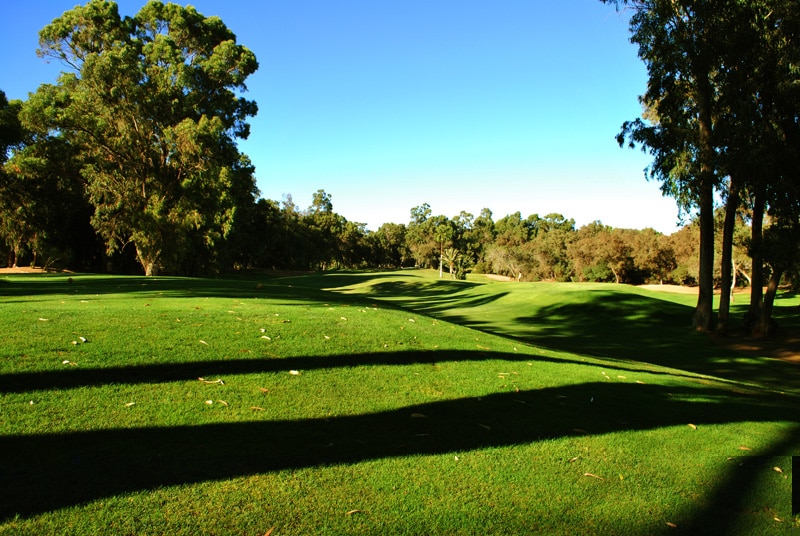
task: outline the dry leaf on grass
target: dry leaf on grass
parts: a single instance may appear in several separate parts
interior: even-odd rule
[[[350,516],[351,515],[358,513],[365,513],[361,510],[359,509],[355,509],[347,512],[346,515]]]
[[[594,474],[590,473],[586,472],[588,473],[584,473],[583,476],[588,477],[590,477],[601,480],[604,480],[604,478]]]
[[[751,449],[751,448],[744,446],[739,446],[738,449],[741,450],[746,451],[750,451]]]
[[[250,409],[254,411],[264,411],[264,408],[263,408],[256,406],[251,406]]]
[[[217,402],[225,406],[226,407],[230,406],[229,405],[226,401],[222,400],[217,400]]]
[[[666,522],[666,525],[672,528],[677,528],[677,525],[673,523],[669,522]]]
[[[198,380],[204,383],[209,384],[216,384],[223,385],[225,384],[223,380],[222,379],[212,380],[205,380],[204,378],[200,377],[199,376]]]
[[[783,473],[782,469],[781,468],[776,466],[777,467],[773,467],[773,470],[779,473]]]
[[[697,426],[691,423],[690,422],[687,426],[693,430],[697,430]]]
[[[267,532],[263,535],[266,536],[271,536],[272,532],[274,531],[275,527],[271,527],[271,528],[267,530]]]
[[[135,402],[129,402],[124,405],[126,407],[130,407],[136,404]]]

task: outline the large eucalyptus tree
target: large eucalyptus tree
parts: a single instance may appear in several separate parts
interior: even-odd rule
[[[114,1],[92,0],[65,13],[41,30],[39,55],[60,61],[67,69],[54,85],[42,85],[25,104],[21,117],[28,127],[61,136],[77,149],[89,199],[94,208],[92,223],[111,253],[131,244],[146,274],[152,275],[161,270],[177,270],[201,251],[206,254],[222,241],[233,225],[237,205],[245,196],[252,202],[256,193],[251,164],[238,150],[235,139],[248,137],[249,127],[245,120],[257,112],[256,104],[240,96],[248,76],[258,68],[256,58],[217,17],[205,17],[192,7],[151,1],[132,17],[121,17]]]
[[[732,283],[732,245],[734,225],[740,206],[747,200],[752,208],[753,291],[750,314],[764,326],[761,311],[762,221],[766,210],[797,220],[798,134],[800,72],[797,67],[800,56],[797,7],[795,0],[601,0],[634,10],[630,20],[632,38],[649,71],[648,87],[641,100],[645,110],[644,117],[624,124],[618,139],[621,143],[640,144],[655,157],[648,174],[661,181],[663,191],[675,197],[683,207],[699,209],[700,237],[699,295],[694,317],[695,328],[713,330],[712,313],[714,258],[714,192],[718,189],[727,205],[722,250],[722,296],[717,330],[724,332],[728,325],[729,293]]]
[[[639,57],[645,62],[649,76],[646,91],[640,98],[648,117],[624,123],[618,139],[621,145],[627,140],[630,145],[641,144],[654,158],[648,170],[649,176],[661,182],[663,192],[674,197],[684,209],[697,208],[700,225],[700,255],[698,300],[693,318],[693,326],[699,330],[713,330],[714,193],[720,182],[717,168],[715,144],[715,119],[718,114],[718,95],[714,83],[720,67],[721,43],[730,2],[722,0],[679,1],[668,0],[601,0],[634,10],[630,19],[631,41],[639,46]]]

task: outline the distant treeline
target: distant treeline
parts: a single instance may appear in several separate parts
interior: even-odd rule
[[[504,275],[519,281],[590,281],[595,282],[696,284],[698,260],[698,227],[694,221],[669,236],[649,228],[641,230],[611,228],[598,221],[577,228],[574,221],[559,214],[521,216],[520,211],[495,220],[487,207],[477,217],[464,211],[453,217],[434,215],[428,203],[410,209],[409,223],[387,223],[372,232],[364,224],[352,222],[334,211],[331,195],[319,189],[306,209],[298,207],[289,195],[280,202],[262,198],[237,208],[236,224],[226,238],[210,248],[200,241],[164,273],[176,275],[206,275],[223,272],[256,269],[310,271],[342,269],[395,269],[408,267],[441,268],[443,277],[462,279],[470,272]],[[40,189],[41,199],[25,204],[40,207],[41,212],[23,214],[28,220],[16,223],[31,230],[26,240],[14,241],[8,225],[1,227],[0,251],[8,267],[34,265],[56,269],[120,273],[142,273],[142,267],[131,244],[110,256],[90,222],[92,210],[77,187],[81,184],[63,179],[51,189]],[[741,217],[737,227],[740,238],[737,242],[736,267],[740,284],[747,284],[751,268],[746,246],[749,231]]]
[[[40,31],[38,54],[67,68],[54,84],[43,84],[24,101],[8,101],[0,90],[0,248],[9,265],[29,263],[80,270],[196,275],[246,269],[319,270],[361,268],[438,267],[443,275],[462,279],[469,271],[503,274],[518,280],[665,282],[698,285],[698,300],[691,323],[696,330],[726,333],[730,317],[730,288],[752,279],[747,328],[764,335],[773,331],[772,309],[780,284],[796,279],[800,258],[800,15],[796,0],[677,2],[670,0],[600,0],[630,12],[630,35],[648,72],[640,117],[624,122],[616,138],[621,146],[640,147],[653,158],[646,172],[680,208],[698,217],[670,237],[648,230],[613,229],[598,222],[578,228],[566,216],[510,214],[496,221],[486,208],[476,217],[464,212],[452,217],[433,215],[427,204],[412,208],[409,223],[386,224],[373,232],[334,213],[330,195],[319,189],[307,209],[299,209],[289,197],[280,202],[258,198],[253,165],[237,144],[251,133],[246,119],[257,114],[257,104],[243,97],[247,77],[259,68],[254,54],[216,17],[206,18],[192,7],[149,1],[134,17],[121,17],[114,1],[94,0],[69,10]],[[723,288],[714,317],[714,288]]]

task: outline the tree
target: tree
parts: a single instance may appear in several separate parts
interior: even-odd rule
[[[609,281],[613,274],[600,253],[611,232],[611,228],[604,225],[599,221],[595,221],[577,230],[573,239],[567,246],[567,254],[573,267],[574,275],[578,281]]]
[[[400,268],[407,265],[412,257],[412,253],[408,248],[406,239],[407,229],[404,224],[390,223],[385,223],[374,233],[370,236],[375,244],[374,248],[375,252],[373,259],[373,265],[380,267]]]
[[[606,3],[631,7],[634,11],[630,21],[633,42],[639,46],[639,56],[646,64],[649,79],[647,89],[641,100],[648,112],[649,124],[641,119],[625,123],[618,137],[621,146],[627,139],[630,146],[640,144],[655,157],[648,171],[650,176],[662,182],[662,191],[676,198],[683,207],[698,207],[700,224],[699,291],[692,325],[698,330],[711,331],[713,327],[714,193],[718,183],[714,123],[718,112],[718,95],[714,83],[721,64],[719,45],[729,28],[725,23],[730,2],[722,0],[708,0],[700,2],[676,2],[672,0],[600,0]]]
[[[333,212],[332,197],[321,189],[312,195],[312,204],[305,212],[302,219],[313,246],[312,250],[313,256],[313,268],[324,270],[337,262],[338,258],[338,237],[341,231],[342,222],[340,216]]]
[[[633,246],[633,258],[636,270],[640,272],[645,279],[653,279],[662,285],[670,274],[677,266],[675,253],[670,244],[668,237],[651,228],[647,228],[637,232],[632,238]]]
[[[442,257],[443,262],[447,263],[451,279],[457,279],[456,269],[456,265],[462,257],[461,253],[455,248],[448,248],[443,251]]]
[[[451,244],[453,239],[454,231],[452,223],[444,216],[437,216],[432,218],[433,240],[438,247],[439,267],[439,278],[443,278],[444,251],[445,247]]]
[[[21,102],[13,101],[9,103],[4,92],[0,90],[0,236],[8,250],[9,257],[8,262],[9,266],[16,266],[26,236],[26,217],[20,217],[19,212],[28,196],[26,192],[16,184],[11,174],[4,168],[13,148],[18,147],[23,143],[23,131],[19,118],[21,107]]]
[[[792,262],[774,260],[785,256],[785,252],[775,256],[774,237],[780,237],[784,250],[797,250],[800,236],[794,229],[798,224],[800,190],[800,76],[797,66],[800,61],[800,17],[796,2],[785,0],[764,0],[754,3],[748,17],[740,23],[749,41],[749,48],[742,53],[748,70],[743,77],[743,101],[750,105],[741,113],[747,119],[746,132],[753,132],[749,139],[740,135],[742,154],[750,149],[749,159],[741,159],[747,162],[757,162],[757,169],[747,168],[755,175],[749,183],[752,212],[752,234],[750,244],[752,256],[752,278],[750,306],[745,323],[759,333],[770,333],[773,325],[771,315],[774,296],[773,287],[777,290],[776,274],[792,268]],[[772,271],[766,295],[762,291],[767,273],[764,268],[769,265]]]
[[[551,213],[541,218],[535,215],[528,217],[529,224],[533,230],[531,241],[528,246],[535,261],[531,275],[532,279],[567,281],[571,278],[573,272],[567,252],[567,245],[574,237],[575,233],[574,220],[565,218],[562,214]]]
[[[5,164],[13,148],[18,146],[22,143],[24,138],[23,131],[19,118],[22,103],[19,101],[8,102],[5,92],[0,89],[0,165]]]
[[[82,269],[101,269],[105,267],[102,245],[90,225],[92,208],[85,199],[84,191],[85,186],[77,168],[75,150],[60,137],[43,136],[38,138],[30,133],[27,145],[17,149],[6,166],[5,180],[0,188],[0,232],[13,251],[13,265],[20,262],[20,255],[31,254],[31,265],[67,267]]]
[[[78,150],[89,200],[95,208],[92,223],[112,253],[132,244],[147,276],[164,269],[174,271],[197,254],[197,246],[207,252],[225,240],[236,216],[237,192],[251,192],[249,203],[255,202],[253,174],[246,173],[234,140],[247,137],[250,129],[245,120],[257,112],[256,104],[236,95],[246,89],[245,79],[258,68],[254,54],[236,41],[235,36],[218,17],[205,17],[192,8],[152,1],[132,17],[121,18],[116,4],[105,0],[93,0],[64,13],[41,31],[39,55],[57,59],[68,68],[55,85],[42,85],[23,106],[22,121],[32,129],[55,131]]]
[[[411,209],[411,219],[407,227],[406,234],[407,246],[412,253],[417,265],[423,267],[430,267],[435,260],[437,249],[436,245],[433,239],[433,230],[435,223],[431,216],[432,212],[430,206],[426,203]]]
[[[495,224],[493,220],[491,210],[487,208],[483,208],[480,214],[473,222],[472,228],[467,235],[467,239],[475,254],[475,271],[486,271],[486,255],[488,247],[495,241]]]

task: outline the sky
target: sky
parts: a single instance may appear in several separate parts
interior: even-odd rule
[[[218,15],[259,60],[259,70],[247,80],[246,98],[257,101],[259,113],[250,120],[251,136],[238,145],[253,161],[261,197],[281,201],[289,194],[300,209],[310,206],[313,193],[321,189],[330,194],[335,212],[374,231],[384,223],[409,223],[411,208],[429,203],[433,214],[454,217],[463,210],[477,217],[485,207],[491,210],[495,221],[511,213],[547,215],[555,212],[575,220],[578,227],[598,220],[615,228],[653,228],[668,235],[678,228],[678,210],[673,199],[662,197],[658,183],[644,179],[650,158],[638,149],[620,148],[615,139],[623,122],[640,116],[639,95],[645,91],[646,70],[630,40],[626,16],[595,0],[195,0],[188,2],[206,16]],[[42,83],[53,83],[66,66],[37,58],[38,31],[80,0],[4,1],[0,29],[0,87],[10,99],[24,99]],[[121,15],[135,15],[145,0],[118,1]]]

